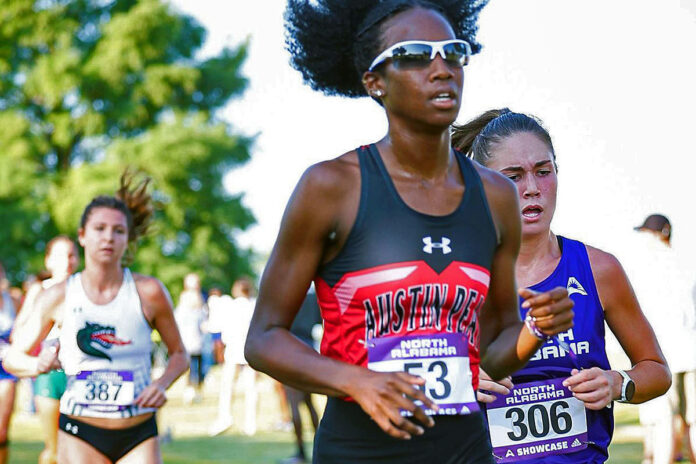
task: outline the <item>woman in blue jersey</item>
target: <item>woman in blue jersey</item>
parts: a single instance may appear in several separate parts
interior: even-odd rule
[[[34,376],[54,368],[58,359],[69,381],[60,403],[58,463],[109,463],[118,462],[159,463],[161,459],[154,412],[166,402],[166,390],[188,367],[187,357],[174,318],[171,300],[165,287],[155,278],[133,273],[122,265],[124,256],[146,230],[152,214],[146,180],[133,187],[131,175],[124,174],[116,197],[100,196],[93,199],[83,212],[78,233],[79,242],[85,252],[85,270],[45,290],[37,298],[35,307],[25,324],[17,328],[5,364],[6,368],[19,376]],[[159,332],[169,352],[168,366],[159,378],[150,380],[151,332],[153,328]],[[40,343],[54,324],[60,324],[59,350],[51,357],[34,357],[29,354],[34,346]]]
[[[575,304],[574,328],[547,340],[526,366],[512,375],[514,389],[509,381],[498,384],[483,381],[480,388],[495,394],[478,396],[486,403],[492,445],[498,462],[599,463],[606,461],[613,428],[612,401],[640,403],[665,393],[670,383],[669,370],[652,329],[643,314],[621,265],[612,254],[552,233],[551,222],[555,211],[558,180],[556,158],[550,136],[535,118],[504,109],[488,111],[470,122],[453,130],[453,145],[480,163],[507,176],[517,186],[522,222],[522,243],[515,271],[518,282],[538,292],[560,285],[566,287]],[[605,350],[604,334],[605,320],[634,366],[629,371],[611,370]]]
[[[331,396],[315,438],[313,461],[322,463],[373,462],[390,463],[491,463],[492,458],[475,395],[479,364],[495,377],[502,377],[522,367],[542,343],[526,329],[518,316],[514,264],[518,249],[520,222],[514,188],[498,173],[477,165],[451,149],[449,129],[461,107],[465,65],[480,46],[474,40],[477,16],[486,1],[438,0],[323,0],[317,1],[291,0],[286,13],[288,42],[293,64],[313,88],[333,95],[373,98],[384,110],[389,129],[382,139],[309,168],[300,181],[286,209],[277,241],[263,275],[245,350],[250,365],[295,388]],[[551,336],[572,327],[572,306],[564,286],[538,295],[522,292],[535,320],[530,326]],[[294,337],[289,330],[313,279],[324,323],[321,355]]]

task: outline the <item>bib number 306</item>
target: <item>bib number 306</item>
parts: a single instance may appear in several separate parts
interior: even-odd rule
[[[508,437],[513,441],[521,441],[526,439],[530,435],[536,438],[540,438],[548,436],[552,429],[555,434],[561,435],[570,431],[573,425],[572,418],[568,412],[570,407],[567,401],[558,401],[550,404],[548,408],[540,404],[530,406],[525,415],[525,410],[518,407],[514,407],[507,410],[505,417],[512,420],[513,431],[507,432]]]
[[[491,440],[494,455],[499,463],[538,459],[544,456],[576,452],[587,447],[588,437],[587,419],[584,404],[572,395],[570,391],[562,385],[563,379],[551,379],[542,381],[515,385],[509,395],[498,397],[486,406]]]

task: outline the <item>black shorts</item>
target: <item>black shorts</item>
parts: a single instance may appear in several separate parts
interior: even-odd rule
[[[140,424],[124,429],[107,429],[90,425],[83,422],[67,416],[61,413],[59,417],[59,429],[74,436],[86,442],[107,457],[112,463],[117,461],[141,443],[150,438],[158,435],[156,420],[154,415],[149,419]]]
[[[361,408],[357,403],[349,402],[334,398],[329,398],[323,417],[315,437],[313,459],[314,464],[390,463],[409,464],[435,463],[440,464],[495,464],[487,431],[480,413],[461,416],[434,416],[435,424],[433,428],[425,428],[425,433],[420,436],[414,436],[409,440],[401,440],[387,435]]]

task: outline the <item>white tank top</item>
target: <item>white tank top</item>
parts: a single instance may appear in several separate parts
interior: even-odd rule
[[[2,307],[0,307],[0,360],[2,360],[6,351],[9,347],[9,338],[16,315],[16,311],[11,297],[9,293],[5,291],[2,292],[3,302]]]
[[[125,268],[122,285],[114,299],[107,304],[97,305],[89,300],[83,288],[80,273],[71,276],[67,282],[63,320],[61,329],[59,359],[68,378],[67,388],[60,402],[60,412],[67,415],[109,418],[124,418],[152,412],[154,408],[142,408],[133,404],[134,399],[150,384],[151,350],[151,329],[142,311],[140,300],[131,272]]]

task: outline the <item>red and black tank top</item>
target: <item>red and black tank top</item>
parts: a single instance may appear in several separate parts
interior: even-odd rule
[[[324,324],[324,334],[320,349],[323,355],[352,364],[367,366],[367,344],[374,338],[443,333],[461,333],[467,339],[474,389],[478,386],[478,365],[480,361],[478,316],[488,292],[492,259],[497,246],[495,229],[481,180],[472,162],[459,152],[455,152],[465,187],[460,203],[454,212],[443,216],[433,216],[415,211],[401,199],[375,145],[358,148],[361,177],[361,193],[358,214],[344,246],[337,256],[320,268],[315,283]]]

